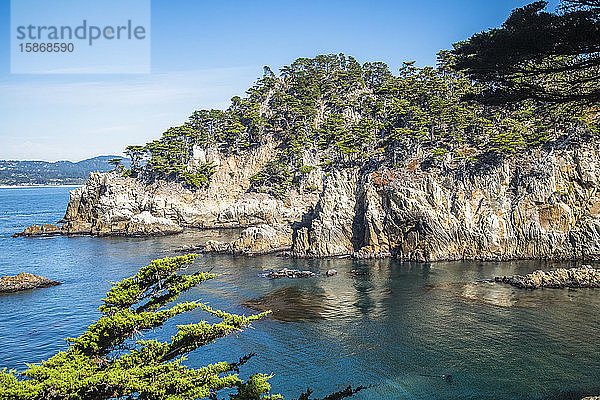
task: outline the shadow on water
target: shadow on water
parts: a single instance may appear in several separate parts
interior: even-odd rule
[[[260,312],[271,310],[271,317],[278,320],[286,322],[292,322],[324,319],[328,312],[327,300],[325,295],[305,292],[295,286],[291,286],[278,289],[266,295],[245,301],[242,305]]]

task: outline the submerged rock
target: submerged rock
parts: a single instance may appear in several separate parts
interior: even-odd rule
[[[63,233],[62,228],[58,226],[50,224],[45,224],[43,225],[33,225],[27,228],[22,232],[14,234],[13,237],[41,236],[48,235],[59,235]]]
[[[62,284],[47,278],[27,273],[21,273],[15,276],[5,276],[0,279],[0,293],[8,293],[22,291],[37,288],[43,288]]]
[[[600,287],[600,269],[595,269],[590,266],[583,266],[580,268],[560,269],[549,271],[538,270],[526,275],[522,275],[495,277],[495,282],[507,284],[524,289],[551,288],[596,288]]]
[[[266,277],[270,279],[291,278],[306,278],[315,277],[316,275],[314,272],[306,270],[298,270],[283,268],[284,269],[274,271],[270,271],[262,275],[262,276]]]

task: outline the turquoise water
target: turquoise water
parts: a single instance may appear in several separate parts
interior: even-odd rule
[[[257,308],[275,308],[274,318],[256,323],[251,329],[221,340],[191,354],[187,365],[198,366],[221,360],[236,360],[245,353],[258,353],[242,370],[242,376],[255,372],[273,373],[273,390],[293,399],[308,386],[321,396],[351,384],[376,385],[356,395],[357,399],[552,399],[581,398],[580,394],[600,393],[600,292],[589,289],[521,291],[508,287],[471,282],[499,275],[530,272],[535,269],[569,265],[528,261],[507,263],[462,262],[423,264],[384,261],[320,260],[292,260],[269,256],[250,258],[223,256],[201,256],[189,271],[212,269],[221,276],[190,291],[183,299],[201,299],[229,312],[251,313],[242,302],[264,296],[250,303]],[[63,338],[78,335],[99,316],[98,304],[112,282],[131,275],[152,259],[175,254],[174,249],[219,235],[223,238],[236,232],[188,232],[177,236],[158,238],[101,238],[79,237],[11,238],[11,234],[35,223],[57,222],[64,213],[70,188],[0,189],[0,276],[29,272],[64,282],[61,286],[0,296],[0,366],[22,370],[26,362],[40,362],[66,346]],[[340,273],[336,276],[297,280],[269,280],[259,276],[265,270],[286,267],[323,272],[333,267]],[[208,318],[200,311],[180,316],[146,337],[167,337],[175,333],[175,325]],[[453,374],[452,384],[432,375]]]

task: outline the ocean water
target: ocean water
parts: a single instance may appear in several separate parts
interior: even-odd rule
[[[250,314],[255,309],[273,308],[273,317],[254,324],[251,328],[190,353],[187,365],[199,366],[222,360],[234,361],[251,351],[257,354],[242,370],[242,377],[257,372],[272,373],[272,391],[293,399],[309,386],[318,397],[351,385],[374,385],[354,396],[358,399],[580,399],[583,394],[600,393],[600,291],[591,289],[522,291],[509,287],[473,282],[499,275],[529,272],[536,269],[571,265],[531,261],[496,263],[491,262],[403,263],[391,260],[357,261],[346,259],[316,260],[293,260],[271,256],[250,258],[203,254],[188,271],[211,270],[220,276],[186,293],[181,300],[200,299],[226,311]],[[67,346],[63,338],[76,336],[100,316],[97,307],[111,283],[131,275],[154,258],[176,255],[177,248],[216,237],[223,240],[236,233],[232,231],[190,231],[177,236],[154,238],[115,238],[67,237],[11,238],[14,233],[33,223],[57,222],[64,214],[70,188],[0,188],[0,276],[29,272],[60,281],[60,286],[0,296],[0,367],[23,370],[26,363],[40,362]],[[265,270],[287,267],[323,272],[334,267],[339,275],[327,278],[269,280],[260,276]],[[210,318],[203,312],[196,311],[176,317],[161,329],[145,333],[143,338],[167,338],[175,332],[176,325]],[[452,383],[441,378],[441,374],[452,374]]]

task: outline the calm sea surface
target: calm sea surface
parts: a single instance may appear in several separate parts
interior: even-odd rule
[[[226,311],[241,313],[255,312],[241,304],[274,309],[274,317],[260,322],[239,334],[221,340],[190,354],[187,365],[200,366],[222,360],[234,361],[250,351],[258,354],[242,369],[242,376],[256,372],[273,373],[272,387],[291,399],[309,387],[321,396],[351,384],[376,385],[356,395],[356,399],[574,399],[583,394],[600,393],[600,290],[556,290],[522,291],[496,285],[471,282],[503,274],[526,273],[540,267],[550,268],[569,264],[530,262],[499,263],[461,262],[425,264],[385,261],[320,260],[292,260],[270,256],[251,258],[223,256],[200,256],[189,272],[212,269],[221,276],[189,291],[181,300],[200,299]],[[57,222],[64,214],[70,188],[0,188],[0,276],[28,272],[64,282],[60,286],[0,296],[0,368],[25,369],[25,363],[37,363],[66,348],[64,338],[76,336],[100,316],[97,307],[111,283],[131,275],[154,258],[176,255],[176,248],[216,237],[223,240],[235,233],[190,231],[177,236],[158,238],[108,238],[74,237],[13,238],[9,236],[34,223]],[[259,275],[265,270],[285,267],[323,272],[334,267],[340,274],[329,278],[267,280]],[[175,333],[175,325],[209,318],[200,311],[179,316],[161,329],[146,333],[144,338],[166,338]],[[452,374],[452,384],[439,377],[443,374]]]

